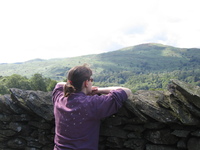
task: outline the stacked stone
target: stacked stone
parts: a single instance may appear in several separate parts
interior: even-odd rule
[[[167,91],[138,91],[133,94],[120,110],[118,113],[102,120],[99,143],[99,150],[200,150],[200,88],[197,86],[193,86],[177,80],[173,80]],[[12,95],[4,95],[0,97],[0,150],[10,150],[15,149],[24,150],[52,150],[54,145],[53,141],[54,135],[54,124],[53,107],[51,99],[51,92],[31,91],[16,89],[14,88],[10,90]]]
[[[11,89],[11,95],[4,95],[0,97],[0,150],[41,150],[39,149],[48,150],[53,150],[54,126],[54,119],[52,110],[51,93],[36,91],[28,91],[17,89]]]
[[[138,91],[132,95],[132,97],[126,102],[124,107],[116,114],[110,117],[105,119],[102,123],[100,143],[100,150],[168,150],[200,150],[200,87],[196,86],[196,87],[177,80],[172,80],[172,84],[169,85],[168,91]]]

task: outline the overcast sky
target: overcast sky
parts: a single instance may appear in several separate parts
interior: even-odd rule
[[[200,48],[200,21],[199,17],[200,13],[200,1],[196,0],[0,0],[0,48],[1,52],[0,57],[0,63],[9,63],[26,61],[31,59],[40,58],[44,59],[70,57],[83,55],[100,53],[115,50],[126,47],[151,42],[158,43],[185,48]]]

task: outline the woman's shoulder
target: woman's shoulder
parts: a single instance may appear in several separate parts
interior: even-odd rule
[[[52,95],[54,95],[56,93],[64,92],[63,91],[64,84],[59,84],[58,82],[55,86],[53,92],[52,90]]]

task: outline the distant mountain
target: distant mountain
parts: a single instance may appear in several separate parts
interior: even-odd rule
[[[34,62],[45,61],[45,59],[35,58],[37,59],[34,59],[26,61],[27,62]]]
[[[161,73],[172,72],[177,70],[188,71],[198,69],[200,68],[200,49],[196,48],[178,48],[170,46],[160,44],[152,43],[148,43],[135,46],[128,47],[114,51],[105,53],[68,58],[53,59],[47,60],[43,60],[39,59],[15,64],[0,64],[0,76],[8,76],[14,74],[18,74],[29,77],[35,73],[39,73],[46,77],[58,80],[62,80],[65,76],[68,70],[72,67],[77,65],[81,65],[85,63],[89,64],[93,70],[95,79],[100,82],[108,79],[111,80],[116,77],[123,79],[124,80],[118,83],[124,83],[130,77],[133,75],[137,75],[153,73]]]

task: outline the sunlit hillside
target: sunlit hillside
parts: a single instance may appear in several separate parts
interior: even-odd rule
[[[21,63],[11,64],[0,64],[0,76],[8,76],[14,74],[18,74],[23,76],[30,77],[35,73],[39,73],[46,77],[50,77],[51,78],[59,81],[64,79],[67,72],[70,68],[77,65],[81,65],[85,63],[90,65],[94,72],[94,77],[97,84],[105,83],[120,84],[126,84],[129,82],[135,82],[133,78],[138,78],[137,80],[141,80],[138,77],[149,76],[154,76],[163,74],[175,77],[189,73],[188,77],[191,77],[192,75],[196,77],[195,81],[200,80],[196,76],[198,75],[200,66],[200,49],[194,48],[179,48],[153,43],[148,43],[135,46],[128,47],[114,51],[100,54],[92,55],[88,55],[79,57],[56,59],[44,60],[38,59],[25,62]],[[183,77],[186,79],[187,77]]]

